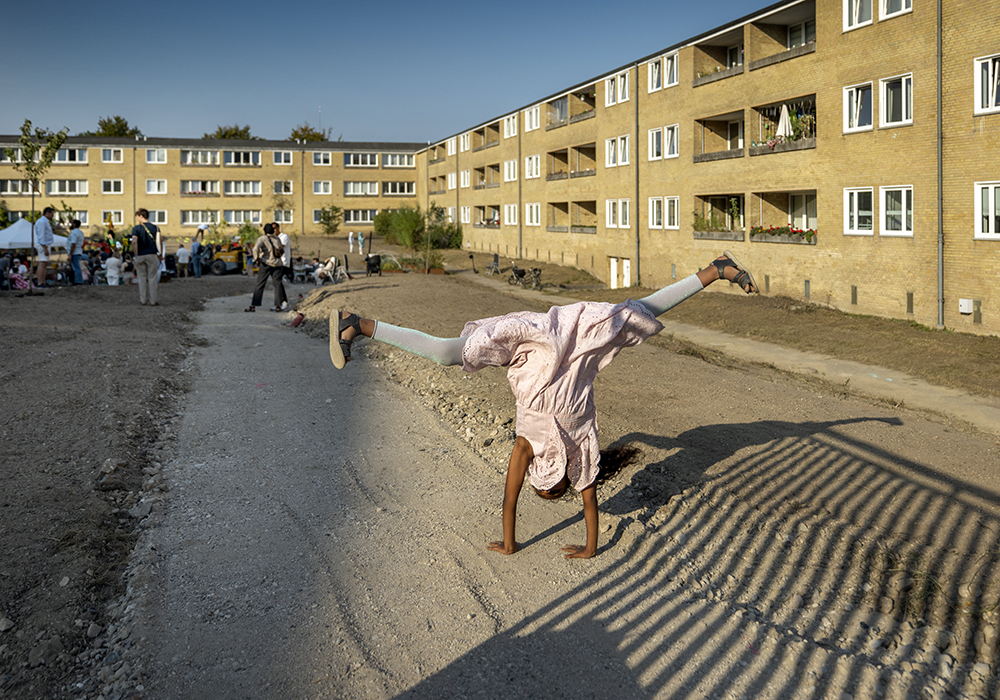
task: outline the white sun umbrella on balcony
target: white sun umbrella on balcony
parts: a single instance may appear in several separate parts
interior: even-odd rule
[[[793,132],[790,121],[788,108],[786,104],[783,104],[781,108],[776,134],[776,136],[790,138]]]

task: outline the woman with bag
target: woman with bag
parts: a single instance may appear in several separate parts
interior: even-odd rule
[[[138,280],[140,305],[158,306],[157,293],[162,257],[162,248],[159,229],[155,224],[149,223],[148,218],[149,214],[147,209],[141,208],[136,211],[135,216],[138,223],[131,231],[131,246],[134,259],[135,273]]]

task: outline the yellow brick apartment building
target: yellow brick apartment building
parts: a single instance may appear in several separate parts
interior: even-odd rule
[[[91,218],[143,206],[163,213],[167,228],[193,226],[210,215],[237,221],[285,217],[300,231],[309,231],[316,210],[330,202],[345,208],[345,230],[368,226],[378,209],[437,203],[462,225],[466,247],[506,257],[557,262],[589,271],[612,287],[658,287],[691,273],[725,247],[751,261],[764,291],[860,312],[983,334],[1000,334],[1000,33],[983,5],[964,0],[795,0],[777,3],[495,117],[429,144],[310,144],[153,139],[143,142],[100,143],[71,138],[66,151],[85,142],[87,163],[61,162],[48,175],[56,190],[47,200],[69,199],[74,181],[87,180],[87,195],[74,195]],[[1,197],[11,209],[22,209],[12,173],[0,164]]]

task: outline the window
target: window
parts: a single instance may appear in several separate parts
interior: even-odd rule
[[[512,160],[504,161],[504,182],[512,182],[517,180],[517,167],[518,163],[516,159]]]
[[[743,64],[743,48],[741,44],[727,48],[727,68],[732,68]]]
[[[912,110],[912,74],[881,80],[881,126],[886,127],[897,126],[907,124],[912,124],[913,119]]]
[[[470,150],[470,134],[466,133],[459,137],[459,144],[460,152],[464,152]]]
[[[223,193],[227,196],[259,196],[261,193],[261,185],[260,181],[224,181],[223,186]]]
[[[975,184],[976,199],[975,204],[976,229],[975,238],[983,238],[1000,239],[1000,182],[982,182]]]
[[[330,166],[332,162],[331,155],[333,155],[329,152],[315,152],[312,154],[313,158],[313,165],[320,166]]]
[[[524,129],[526,133],[537,129],[540,127],[540,109],[537,105],[524,110],[524,119],[525,125]]]
[[[123,224],[124,221],[123,210],[103,210],[101,214],[101,221],[105,224],[117,225],[119,226]]]
[[[678,84],[678,54],[674,53],[664,58],[664,68],[665,86],[672,86]]]
[[[534,226],[536,227],[541,225],[540,216],[540,203],[527,203],[525,206],[525,226]]]
[[[16,180],[0,180],[0,194],[8,195],[31,194],[31,185],[29,180]]]
[[[455,155],[456,151],[456,138],[452,138],[447,141],[447,155],[450,156]]]
[[[789,197],[789,225],[795,228],[806,230],[815,230],[817,227],[817,200],[815,194],[807,193],[801,194],[791,194]]]
[[[630,201],[627,199],[623,199],[619,201],[619,222],[618,224],[619,228],[630,228]]]
[[[149,215],[148,220],[151,223],[159,225],[165,225],[168,223],[167,218],[167,210],[148,210]]]
[[[662,70],[663,66],[661,57],[648,64],[648,92],[654,92],[659,90],[663,87],[662,76]]]
[[[181,150],[181,165],[219,165],[219,156],[218,151],[204,150]]]
[[[102,150],[102,162],[107,163],[123,163],[123,151],[119,148],[107,148]]]
[[[181,180],[181,195],[219,195],[219,181]]]
[[[866,84],[844,88],[844,132],[867,130],[872,129],[872,86],[870,82]]]
[[[733,121],[728,123],[727,127],[728,147],[730,150],[741,149],[743,148],[743,121]]]
[[[844,208],[845,234],[852,235],[872,235],[873,229],[873,188],[844,189]]]
[[[164,179],[146,179],[146,194],[167,194],[167,181]]]
[[[280,195],[289,195],[293,193],[293,182],[289,180],[277,180],[273,182],[273,194]]]
[[[679,125],[675,125],[664,127],[665,143],[665,158],[679,157],[679,147],[678,143],[679,139]]]
[[[348,153],[344,155],[344,165],[348,167],[378,167],[378,156],[374,153]],[[395,164],[387,162],[386,167],[412,167],[413,163],[413,157],[399,154],[387,154],[385,158],[387,161],[394,160],[399,162]],[[408,164],[404,164],[408,158]]]
[[[606,167],[617,167],[617,138],[611,138],[606,140]]]
[[[71,221],[75,219],[80,221],[81,226],[85,226],[89,225],[89,219],[87,211],[71,211],[69,214],[68,220]]]
[[[123,194],[123,180],[119,179],[104,179],[102,182],[102,194]]]
[[[415,182],[384,182],[382,195],[404,195],[411,196],[415,195]],[[454,174],[452,172],[449,179],[453,178]],[[454,188],[452,183],[452,189]]]
[[[664,199],[666,220],[665,218],[665,229],[679,229],[679,220],[678,216],[679,206],[679,197],[665,197]]]
[[[447,189],[451,190],[456,188],[456,172],[448,172],[447,175]]]
[[[618,228],[618,200],[611,199],[613,200],[606,200],[606,206],[605,210],[606,214],[606,228]]]
[[[274,218],[274,222],[282,224],[293,224],[293,211],[289,209],[280,209],[273,212]]]
[[[411,154],[385,154],[383,158],[383,167],[414,167],[414,156]],[[368,160],[367,164],[373,167],[377,166],[377,158],[372,154],[368,154],[371,156]],[[355,165],[355,163],[348,163],[345,156],[345,165]],[[357,156],[363,156],[366,154],[353,154]],[[356,163],[360,165],[365,163]]]
[[[816,41],[816,24],[814,19],[788,26],[787,48],[792,48]]]
[[[313,181],[313,194],[322,195],[327,195],[332,194],[332,181]]]
[[[461,206],[460,211],[461,223],[467,224],[471,222],[471,207],[467,206]]]
[[[881,19],[887,19],[894,16],[912,11],[912,0],[882,0],[881,11]]]
[[[88,195],[88,180],[55,179],[46,181],[46,195]]]
[[[663,201],[661,197],[651,197],[649,200],[649,228],[662,228],[663,224]]]
[[[524,175],[525,179],[534,179],[540,177],[540,155],[525,156],[525,171]]]
[[[153,164],[163,164],[167,162],[166,149],[146,149],[146,163]]]
[[[213,224],[218,222],[218,212],[210,210],[181,210],[181,226],[195,226],[201,224]]]
[[[861,26],[871,24],[872,20],[872,0],[844,0],[844,31],[854,29]]]
[[[253,224],[259,224],[261,221],[261,212],[258,210],[224,210],[224,220],[229,224],[242,224],[246,223]]]
[[[371,210],[344,210],[343,215],[344,213],[343,219],[344,223],[372,223],[378,211],[373,209]]]
[[[466,188],[470,187],[471,177],[471,170],[463,170],[460,174],[460,184],[461,188]]]
[[[517,225],[518,217],[518,204],[504,204],[504,225],[509,226]]]
[[[348,196],[377,196],[379,193],[379,183],[376,181],[349,181],[344,183],[344,194]],[[323,192],[322,194],[328,194],[328,192]]]
[[[975,60],[976,72],[976,93],[975,113],[984,113],[1000,111],[1000,55],[989,56]]]
[[[223,158],[224,165],[245,166],[260,166],[260,151],[225,151]]]
[[[881,234],[888,236],[913,236],[913,201],[912,186],[880,187],[882,217],[881,222]]]
[[[621,103],[629,100],[629,72],[624,72],[618,75],[618,102]]]
[[[79,149],[69,148],[63,148],[58,150],[54,160],[57,163],[88,163],[86,148]]]
[[[453,207],[448,207],[447,214],[447,223],[453,223],[454,221],[456,208],[452,206]]]
[[[629,150],[630,152],[629,143],[629,135],[623,135],[618,138],[618,159],[619,165],[626,165],[630,162]]]
[[[648,160],[657,160],[662,159],[663,152],[662,149],[662,138],[663,134],[661,128],[658,128],[649,130],[648,137]]]
[[[517,134],[517,115],[511,115],[503,119],[504,139],[515,137]]]
[[[12,161],[7,154],[6,149],[0,149],[0,163],[8,163],[15,162],[19,163],[24,162],[22,156],[22,148],[11,148],[15,155],[15,160]]]
[[[605,106],[611,106],[617,103],[617,76],[613,76],[605,80]]]
[[[291,151],[275,151],[273,154],[273,164],[278,165],[291,165],[293,161],[293,155]],[[289,222],[278,222],[281,223],[291,223]]]

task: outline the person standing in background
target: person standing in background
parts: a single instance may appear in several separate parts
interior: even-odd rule
[[[364,255],[364,240],[365,240],[363,232],[359,231],[357,234],[358,238],[358,250],[359,254]]]
[[[84,284],[81,267],[81,262],[83,255],[83,250],[84,234],[80,228],[81,224],[80,220],[74,219],[71,223],[71,230],[67,238],[67,249],[70,260],[73,277],[72,284],[75,286]]]
[[[159,276],[159,265],[162,258],[162,249],[159,228],[148,221],[148,209],[141,208],[136,211],[135,217],[138,223],[131,231],[131,247],[134,258],[135,272],[139,285],[140,305],[158,306],[157,295]]]
[[[42,215],[35,223],[35,246],[38,258],[38,263],[36,267],[36,287],[43,288],[48,288],[46,273],[54,240],[54,235],[51,224],[55,211],[52,207],[45,207]]]
[[[178,278],[186,277],[189,275],[188,270],[188,266],[190,259],[190,252],[181,243],[176,254]]]
[[[291,243],[289,235],[282,232],[279,223],[273,222],[273,231],[278,236],[283,248],[281,263],[283,269],[282,276],[291,283],[294,279],[291,261]],[[287,298],[282,303],[280,308],[284,310],[288,308],[288,303]]]
[[[348,236],[349,248],[349,252],[352,253],[354,252],[354,237],[355,235],[353,231],[350,231]]]

